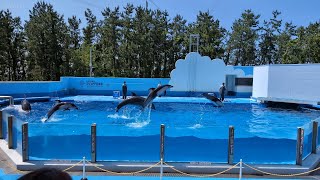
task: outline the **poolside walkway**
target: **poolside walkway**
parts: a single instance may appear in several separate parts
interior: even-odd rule
[[[0,170],[2,169],[7,174],[24,174],[28,172],[29,171],[20,171],[15,168],[15,166],[1,148],[0,149]],[[116,175],[104,172],[87,172],[87,176],[136,176],[140,176],[147,177],[145,176],[152,177],[159,177],[159,173],[143,173],[128,175]],[[318,179],[320,180],[320,171],[318,172],[314,172],[312,175],[308,176],[290,177],[290,179]],[[248,175],[244,175],[243,178],[253,178],[257,179],[261,178],[266,179],[275,179],[278,177],[270,176],[260,176]],[[166,177],[188,177],[186,176],[181,174],[175,173],[164,173],[163,176]],[[218,178],[238,178],[238,174],[222,174],[224,175],[215,176]],[[68,172],[70,175],[75,176],[81,176],[83,172],[79,171],[71,171],[73,172]],[[280,178],[278,179],[282,179],[284,178]],[[286,179],[288,178],[287,176]]]

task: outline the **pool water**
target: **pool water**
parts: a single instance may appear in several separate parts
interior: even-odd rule
[[[293,164],[295,160],[295,152],[297,128],[319,117],[320,111],[308,109],[293,110],[269,108],[248,99],[231,99],[225,103],[224,107],[218,108],[213,106],[211,102],[203,98],[172,98],[166,97],[156,98],[154,102],[155,110],[147,109],[143,110],[139,107],[129,105],[124,107],[118,112],[114,110],[121,100],[116,100],[109,97],[85,96],[63,97],[62,100],[74,102],[80,110],[56,111],[47,121],[43,122],[48,111],[53,105],[55,101],[32,103],[32,112],[28,114],[21,111],[21,106],[9,107],[4,109],[14,114],[18,119],[29,122],[29,139],[31,159],[80,159],[84,156],[90,157],[90,125],[95,122],[97,126],[97,160],[153,161],[159,161],[160,127],[161,123],[165,125],[165,160],[182,162],[196,161],[227,162],[228,127],[232,125],[235,129],[235,161],[243,158],[244,162],[257,163],[270,163]]]

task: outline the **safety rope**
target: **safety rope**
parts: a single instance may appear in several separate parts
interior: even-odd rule
[[[234,168],[240,164],[240,162],[239,162],[233,166],[225,170],[214,174],[204,175],[198,175],[186,173],[179,170],[164,162],[165,165],[170,166],[168,167],[175,171],[182,174],[187,176],[198,177],[211,177],[219,175],[224,173]]]
[[[82,160],[77,163],[61,171],[67,172],[65,171],[67,171],[74,167],[84,161]]]
[[[300,173],[292,174],[285,174],[287,175],[281,174],[277,174],[264,171],[258,169],[245,163],[242,163],[249,168],[250,168],[256,171],[269,175],[276,176],[287,177],[298,176],[303,175],[316,171],[320,169],[320,167],[317,168],[309,171]]]
[[[157,163],[149,167],[148,168],[133,172],[116,172],[101,168],[94,164],[89,161],[86,160],[86,163],[87,161],[90,165],[91,164],[98,169],[105,172],[112,174],[123,174],[121,175],[136,174],[141,173],[155,167],[161,163],[161,161],[160,161]]]
[[[249,165],[243,162],[242,161],[243,165],[244,165],[251,169],[264,174],[269,175],[283,177],[289,177],[305,175],[311,173],[315,171],[320,170],[320,167],[305,172],[293,174],[277,174],[264,171]],[[169,166],[167,167],[177,172],[186,176],[197,177],[211,177],[215,176],[220,175],[238,166],[241,162],[239,162],[231,167],[225,170],[214,174],[202,175],[201,175],[186,173],[175,168],[171,165],[170,165],[165,162],[163,162],[163,164]],[[102,168],[97,165],[90,162],[91,161],[86,160],[87,163],[92,165],[96,168],[102,171],[112,174],[126,175],[131,174],[136,174],[144,172],[159,165],[161,162],[161,161],[144,169],[138,171],[130,172],[116,172],[112,171]],[[15,171],[12,172],[24,173],[24,171],[21,171],[16,168],[6,161],[2,160],[0,161],[2,162],[6,162],[4,163]],[[82,162],[84,161],[82,160],[63,170],[61,170],[65,172],[76,166]]]

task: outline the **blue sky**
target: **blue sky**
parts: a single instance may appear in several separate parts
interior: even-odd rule
[[[188,22],[192,22],[196,20],[196,16],[199,11],[208,11],[216,18],[220,20],[222,26],[228,29],[230,29],[235,19],[239,18],[242,12],[246,9],[252,9],[257,14],[261,15],[260,21],[270,18],[273,10],[278,10],[283,13],[280,17],[286,22],[292,22],[296,25],[300,26],[301,25],[306,26],[311,22],[315,22],[320,20],[320,0],[148,0],[149,7],[153,9],[159,8],[162,10],[167,10],[171,18],[178,14],[182,15]],[[128,3],[145,6],[145,0],[45,0],[46,2],[50,2],[58,12],[66,18],[75,15],[81,19],[84,24],[84,12],[86,8],[90,8],[99,19],[102,19],[101,12],[107,5],[112,8],[118,5],[118,6],[122,7]],[[29,11],[37,0],[0,0],[0,10],[8,9],[12,12],[14,16],[20,16],[24,20],[28,20],[29,16]]]

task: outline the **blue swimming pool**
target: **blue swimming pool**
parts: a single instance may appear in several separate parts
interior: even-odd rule
[[[218,108],[213,106],[211,102],[203,98],[174,98],[166,97],[156,98],[154,102],[156,110],[147,109],[143,111],[138,107],[132,106],[125,107],[118,112],[114,111],[120,100],[105,96],[73,96],[60,99],[74,102],[80,110],[56,111],[48,121],[44,122],[45,116],[54,103],[54,99],[48,102],[40,102],[32,103],[32,111],[29,115],[21,111],[19,106],[3,108],[7,112],[12,114],[18,119],[29,122],[29,154],[31,160],[48,159],[71,159],[80,160],[83,156],[90,157],[90,125],[95,122],[97,126],[97,161],[159,161],[160,125],[165,124],[165,160],[177,162],[203,161],[208,162],[227,162],[228,142],[228,126],[235,126],[235,162],[242,158],[244,162],[255,163],[266,163],[295,164],[295,159],[297,127],[305,126],[305,157],[310,151],[310,127],[305,125],[320,116],[320,111],[304,108],[298,111],[273,108],[268,108],[249,99],[230,99],[226,102],[224,107]]]

